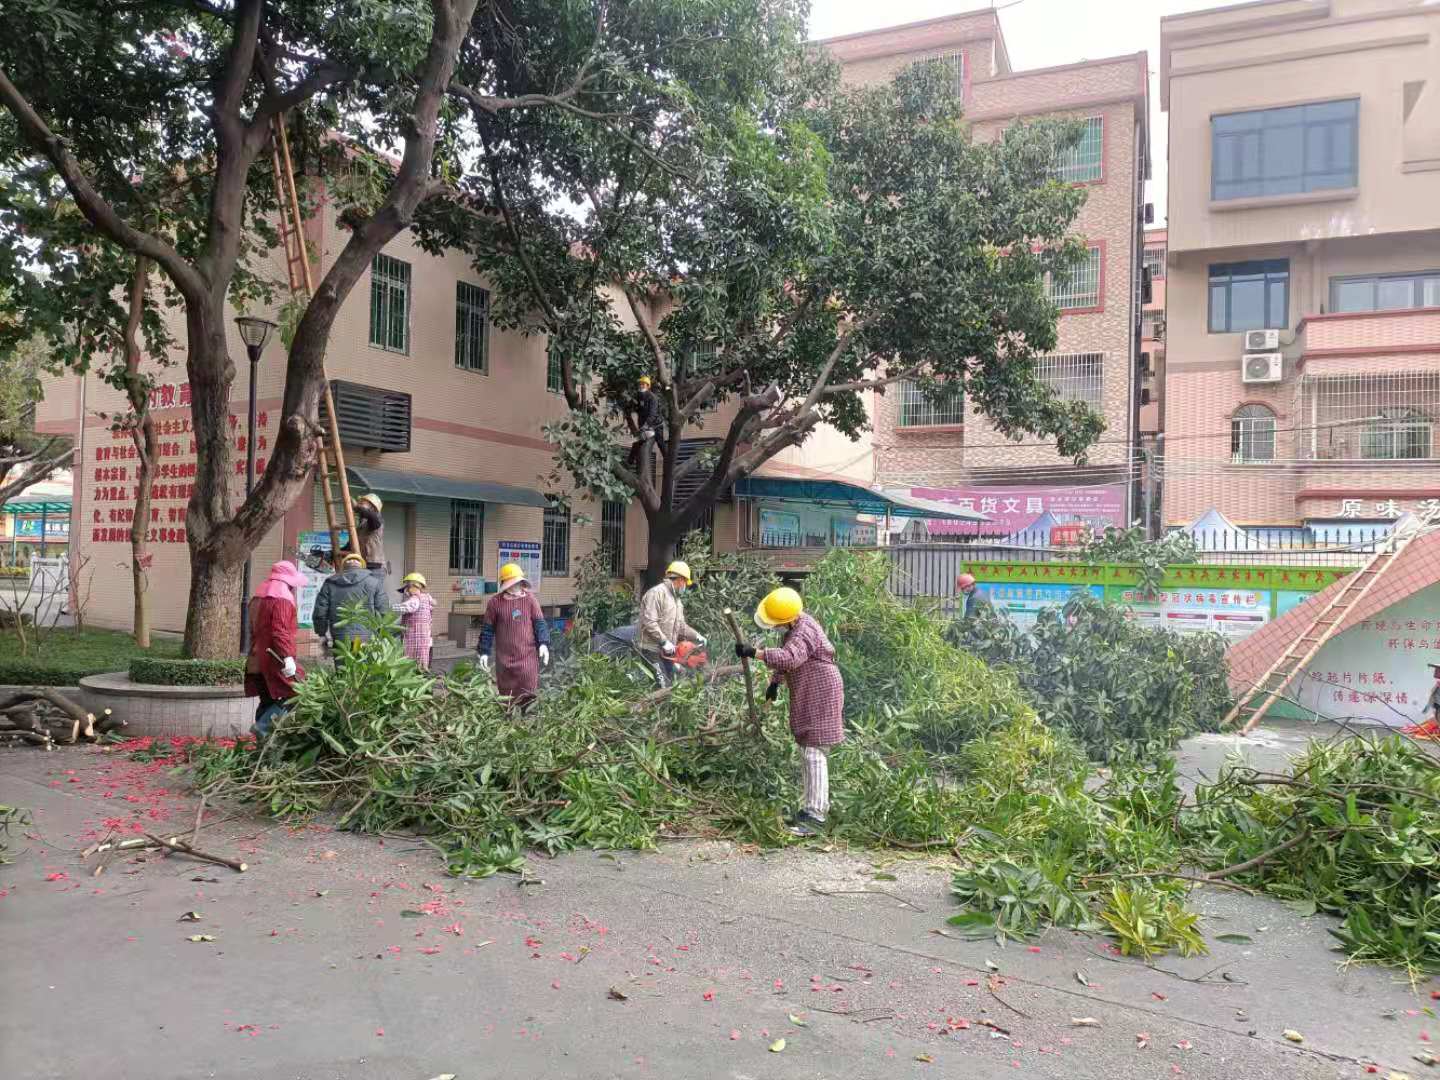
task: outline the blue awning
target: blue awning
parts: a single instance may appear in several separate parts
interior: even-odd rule
[[[415,472],[379,469],[352,465],[345,468],[353,493],[371,491],[388,495],[408,495],[417,497],[468,501],[545,508],[548,504],[547,497],[535,490],[488,482],[456,479]]]
[[[959,509],[954,504],[916,498],[906,492],[866,486],[858,483],[828,480],[752,476],[737,482],[735,493],[738,498],[841,508],[882,517],[888,513],[891,517],[936,519],[979,522],[987,521],[988,517],[981,513]]]

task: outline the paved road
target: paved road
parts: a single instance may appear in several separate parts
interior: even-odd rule
[[[531,863],[542,884],[520,885],[512,875],[471,883],[445,878],[428,848],[310,828],[293,831],[222,810],[208,814],[205,843],[248,860],[246,874],[153,856],[116,863],[100,878],[90,877],[76,855],[109,817],[182,832],[195,812],[166,771],[90,750],[0,752],[0,800],[34,808],[35,827],[12,837],[13,865],[0,867],[0,1076],[19,1078],[377,1080],[614,1077],[798,1080],[915,1076],[1117,1078],[1365,1077],[1361,1059],[1421,1076],[1413,1056],[1440,1027],[1425,1011],[1433,983],[1413,991],[1390,971],[1338,967],[1323,919],[1298,920],[1283,906],[1222,891],[1197,895],[1208,933],[1248,933],[1254,945],[1213,944],[1213,956],[1145,967],[1113,957],[1099,940],[1052,932],[1033,948],[965,943],[937,934],[951,910],[944,875],[921,858],[893,862],[857,852],[801,850],[766,855],[719,843],[677,843],[650,855],[581,853]],[[1205,768],[1228,749],[1214,738],[1185,748],[1185,768]],[[1250,753],[1284,755],[1286,735],[1248,743]],[[1304,1033],[1301,1047],[1284,1040],[1285,1028]],[[200,923],[176,921],[196,909]]]

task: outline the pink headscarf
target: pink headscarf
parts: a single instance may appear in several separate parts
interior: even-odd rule
[[[283,598],[295,602],[295,597],[291,589],[297,589],[306,585],[306,580],[292,562],[282,560],[273,564],[267,577],[260,585],[256,593],[257,597]]]

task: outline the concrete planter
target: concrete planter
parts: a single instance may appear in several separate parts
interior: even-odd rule
[[[107,707],[127,721],[125,736],[160,736],[232,737],[248,733],[253,725],[258,699],[247,695],[242,685],[214,686],[170,686],[133,683],[125,671],[88,676],[79,681],[79,695],[84,708],[97,714]]]

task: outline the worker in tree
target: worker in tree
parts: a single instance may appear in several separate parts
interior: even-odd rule
[[[692,575],[687,563],[678,560],[669,564],[663,580],[643,594],[639,607],[637,647],[654,672],[658,684],[662,689],[672,684],[676,668],[675,661],[679,644],[684,641],[691,641],[701,648],[705,647],[706,639],[687,624],[680,596],[692,583]]]
[[[654,442],[663,458],[666,451],[665,431],[660,399],[652,390],[652,379],[647,375],[642,375],[638,381],[638,391],[634,404],[634,418],[639,437],[631,449],[628,462],[631,468],[639,467],[642,453],[648,450],[650,443]]]
[[[980,608],[989,606],[989,600],[978,590],[976,578],[968,573],[962,573],[957,577],[956,584],[962,600],[960,616],[963,620],[968,618]]]
[[[244,682],[246,694],[257,698],[259,702],[253,730],[258,738],[266,738],[276,718],[294,695],[296,681],[304,678],[304,672],[295,659],[297,622],[297,590],[305,585],[306,579],[291,561],[278,561],[272,565],[268,576],[260,585],[250,605],[251,644],[246,663]]]
[[[360,552],[368,569],[374,571],[384,569],[385,557],[383,534],[384,530],[382,514],[383,504],[379,496],[373,493],[367,493],[354,502]]]
[[[405,655],[427,670],[430,666],[433,646],[432,628],[435,600],[428,590],[428,584],[424,575],[413,571],[403,578],[400,590],[401,600],[393,607],[400,617]]]
[[[550,664],[549,628],[541,608],[521,567],[516,563],[507,563],[499,569],[497,594],[486,604],[477,651],[480,667],[488,673],[493,665],[498,691],[523,711],[532,704],[538,693],[540,667]]]
[[[1431,663],[1430,668],[1436,683],[1430,692],[1421,716],[1421,722],[1402,728],[1402,733],[1415,738],[1432,739],[1440,739],[1440,663]]]
[[[346,648],[348,643],[368,641],[372,635],[368,628],[355,621],[348,621],[350,605],[358,605],[362,613],[382,614],[390,609],[384,595],[384,582],[380,575],[367,568],[363,556],[348,551],[342,558],[341,571],[331,576],[322,584],[317,596],[312,615],[312,628],[323,640],[328,638],[338,666],[346,659],[351,648]]]
[[[789,831],[796,836],[816,836],[824,827],[829,808],[828,759],[830,748],[844,741],[843,712],[845,691],[834,648],[820,624],[803,610],[802,598],[793,588],[781,587],[768,594],[757,608],[753,619],[762,630],[783,629],[780,647],[760,649],[739,641],[735,648],[739,658],[758,658],[772,671],[765,695],[766,702],[776,702],[782,682],[789,688],[789,727],[801,751],[805,805],[789,819]]]

